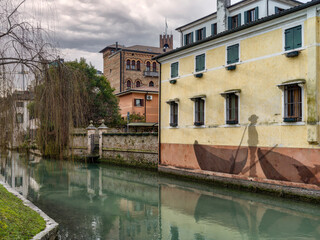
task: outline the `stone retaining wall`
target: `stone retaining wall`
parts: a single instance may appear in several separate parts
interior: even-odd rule
[[[101,155],[100,157],[104,159],[111,159],[115,162],[124,163],[130,165],[139,165],[149,167],[157,167],[158,161],[158,133],[102,133],[102,139],[100,148],[102,148]]]

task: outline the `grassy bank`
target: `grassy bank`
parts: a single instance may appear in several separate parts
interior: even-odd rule
[[[0,239],[30,239],[34,236],[40,232],[45,229],[46,225],[45,221],[39,214],[23,204],[21,200],[12,194],[7,191],[1,184],[0,186]]]

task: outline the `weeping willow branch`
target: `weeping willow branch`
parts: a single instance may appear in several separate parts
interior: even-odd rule
[[[38,145],[42,153],[47,157],[62,158],[68,149],[69,134],[73,127],[76,127],[84,125],[84,118],[88,103],[88,97],[85,86],[85,82],[87,82],[86,76],[81,71],[77,71],[57,61],[55,65],[56,66],[46,67],[40,85],[36,88],[35,107],[35,115],[39,120],[38,141]]]

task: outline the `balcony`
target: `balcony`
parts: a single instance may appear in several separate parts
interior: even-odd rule
[[[157,71],[144,71],[144,76],[147,77],[159,77],[159,72]]]

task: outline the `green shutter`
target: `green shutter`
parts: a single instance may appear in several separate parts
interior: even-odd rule
[[[196,30],[195,33],[196,33],[196,37],[195,41],[198,41],[199,39],[199,30]]]
[[[245,11],[244,14],[244,24],[247,24],[248,22],[248,11]]]
[[[214,30],[214,24],[211,24],[211,36],[215,35]]]
[[[237,44],[235,45],[229,46],[227,49],[227,64],[231,64],[239,61],[239,44]]]
[[[193,43],[194,41],[194,33],[192,31],[191,36],[191,42],[189,43]]]
[[[292,28],[290,29],[285,30],[285,49],[286,51],[289,50],[293,49],[293,30]]]
[[[228,17],[228,30],[231,30],[232,28],[232,18],[230,17]]]
[[[196,72],[199,72],[199,56],[196,56]]]
[[[275,13],[279,13],[279,8],[277,7],[275,7]]]
[[[203,39],[207,38],[206,37],[206,27],[204,27],[203,30]]]
[[[171,78],[179,77],[178,76],[178,62],[174,63],[172,63],[171,66]]]
[[[238,16],[238,26],[237,27],[241,26],[241,13],[239,13]]]
[[[255,10],[255,20],[258,20],[259,18],[259,7],[256,7]]]
[[[205,54],[200,55],[196,56],[196,72],[203,71],[205,68]]]
[[[298,48],[302,47],[302,34],[301,30],[302,30],[301,24],[300,26],[295,27],[293,31],[293,48]]]
[[[234,50],[235,62],[238,62],[239,60],[239,44],[237,44],[234,46]]]
[[[187,45],[187,35],[184,35],[184,45]]]

